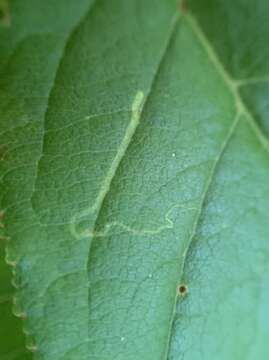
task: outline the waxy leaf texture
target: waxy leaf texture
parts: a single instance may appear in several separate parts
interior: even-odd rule
[[[0,5],[0,221],[1,229],[0,268],[0,360],[205,360],[254,360],[268,358],[269,318],[269,139],[269,46],[269,2],[265,0],[203,0],[199,1],[153,0],[1,0]]]

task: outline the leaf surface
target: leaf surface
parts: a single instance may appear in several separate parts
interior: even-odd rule
[[[29,345],[38,360],[130,359],[160,360],[247,359],[266,358],[268,331],[267,319],[269,231],[267,224],[269,201],[269,150],[267,136],[266,98],[267,50],[264,42],[269,31],[264,15],[269,10],[266,2],[261,0],[254,4],[244,1],[192,1],[179,7],[174,1],[140,0],[89,1],[47,2],[14,0],[10,13],[10,27],[5,26],[0,34],[3,57],[1,61],[1,123],[5,158],[1,165],[2,183],[1,202],[5,215],[5,230],[10,239],[8,247],[8,261],[15,265],[16,313],[28,315],[24,325],[33,342]],[[22,19],[28,8],[30,20]],[[248,35],[240,42],[244,30]]]

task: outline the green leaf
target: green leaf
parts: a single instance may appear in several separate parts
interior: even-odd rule
[[[5,236],[9,237],[7,260],[14,266],[16,291],[14,313],[26,316],[24,326],[35,360],[129,359],[161,360],[244,359],[266,359],[269,328],[267,322],[269,235],[267,215],[269,208],[269,161],[267,101],[268,53],[266,43],[269,27],[267,19],[269,6],[265,0],[250,2],[241,0],[188,2],[178,6],[175,1],[140,0],[52,1],[14,0],[9,10],[10,25],[0,29],[0,92],[1,142],[4,156],[1,165],[1,206],[5,214]]]
[[[13,290],[11,284],[11,273],[10,269],[7,265],[4,260],[4,243],[5,242],[1,241],[0,246],[0,317],[1,321],[0,332],[0,356],[1,360],[28,360],[31,358],[30,353],[26,351],[25,346],[25,342],[24,337],[22,331],[21,321],[12,314],[12,302]]]

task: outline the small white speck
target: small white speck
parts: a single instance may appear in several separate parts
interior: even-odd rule
[[[175,157],[177,155],[174,153],[172,153],[172,157]]]
[[[87,116],[85,116],[85,120],[88,120],[92,117],[89,115]]]
[[[151,278],[152,278],[152,274],[149,274],[148,277]]]
[[[125,339],[125,337],[121,337],[121,341],[124,341]]]

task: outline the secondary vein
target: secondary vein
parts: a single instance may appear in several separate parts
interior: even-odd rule
[[[216,170],[222,158],[224,153],[230,142],[234,134],[241,117],[241,113],[237,112],[236,113],[234,120],[228,130],[227,135],[224,140],[219,153],[215,160],[208,177],[204,190],[202,194],[201,199],[197,213],[196,217],[195,217],[191,233],[184,251],[184,259],[182,265],[180,269],[180,273],[179,278],[181,279],[183,275],[186,260],[188,251],[196,234],[197,229],[202,213],[203,208],[210,188],[213,181]],[[169,348],[172,334],[173,330],[173,326],[176,313],[176,309],[178,296],[176,291],[173,311],[171,317],[169,330],[168,335],[166,352],[164,358],[166,360],[169,354]]]
[[[222,78],[228,89],[234,97],[236,107],[241,113],[245,114],[246,119],[249,123],[259,141],[264,148],[269,154],[269,144],[268,140],[262,132],[254,118],[252,114],[247,107],[241,97],[239,91],[238,80],[232,78],[232,77],[227,71],[224,66],[221,62],[217,55],[215,50],[212,46],[193,15],[190,13],[184,15],[186,21],[207,53],[209,59],[212,63]]]
[[[198,39],[217,71],[220,75],[227,87],[234,97],[235,101],[236,113],[235,118],[221,147],[220,153],[215,160],[203,192],[198,212],[194,222],[192,231],[184,253],[184,260],[181,267],[180,278],[182,278],[188,251],[196,234],[203,208],[215,174],[217,168],[222,158],[225,151],[231,140],[239,122],[242,117],[246,118],[249,122],[255,134],[263,147],[269,153],[269,144],[267,140],[256,123],[254,118],[247,108],[238,91],[238,85],[237,81],[232,79],[218,58],[214,50],[193,16],[189,13],[184,15],[184,18]],[[173,311],[171,318],[166,351],[164,358],[166,360],[169,356],[169,349],[173,328],[174,320],[176,313],[176,309],[178,297],[176,293]]]

